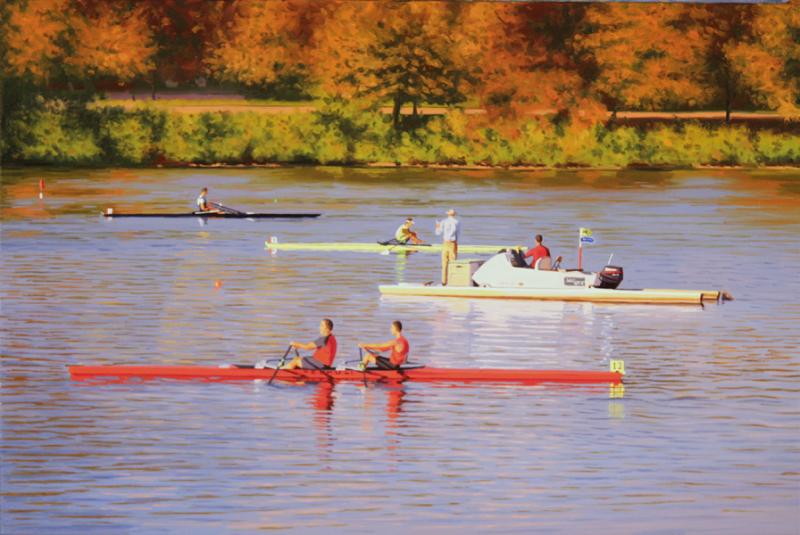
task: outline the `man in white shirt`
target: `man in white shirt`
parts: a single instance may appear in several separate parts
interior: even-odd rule
[[[443,221],[436,221],[435,233],[442,236],[442,252],[441,256],[442,268],[441,278],[443,287],[447,285],[448,267],[450,262],[457,259],[458,242],[460,235],[460,221],[455,218],[456,212],[453,208],[447,211],[447,218]]]

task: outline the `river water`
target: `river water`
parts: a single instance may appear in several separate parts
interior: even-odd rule
[[[797,171],[559,172],[380,170],[300,167],[275,169],[4,170],[2,188],[2,519],[2,533],[170,533],[286,530],[368,532],[740,533],[798,533],[800,529],[800,276],[800,175]],[[389,237],[406,216],[413,215],[423,238],[432,238],[434,221],[452,206],[462,218],[462,244],[529,244],[535,232],[571,266],[576,262],[577,228],[591,227],[598,242],[585,250],[585,265],[598,270],[609,258],[626,269],[622,287],[726,289],[737,299],[719,306],[660,306],[519,302],[379,297],[377,284],[435,280],[439,261],[437,254],[388,255],[339,252],[267,252],[263,240],[368,242]],[[342,360],[356,357],[356,342],[387,340],[390,320],[403,319],[415,359],[440,367],[606,369],[610,358],[623,359],[628,373],[623,397],[604,386],[271,385],[255,382],[213,383],[167,380],[108,384],[70,381],[67,364],[195,364],[246,363],[280,354],[289,340],[312,340],[321,317],[333,318]],[[323,211],[320,219],[296,221],[165,219],[101,219],[101,210],[187,212],[200,186],[210,187],[210,197],[245,210]],[[38,200],[38,178],[45,178],[46,196]]]

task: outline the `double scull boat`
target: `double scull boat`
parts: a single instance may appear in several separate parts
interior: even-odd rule
[[[622,361],[611,360],[609,371],[499,369],[474,368],[470,369],[436,368],[421,366],[410,366],[397,370],[368,369],[364,371],[342,367],[328,370],[288,369],[258,368],[251,365],[197,366],[136,366],[116,365],[94,366],[68,366],[71,379],[82,380],[97,378],[112,378],[122,380],[133,378],[140,379],[173,379],[219,381],[242,380],[269,380],[274,376],[275,380],[287,382],[361,382],[365,381],[394,383],[410,381],[421,382],[536,384],[549,383],[585,384],[594,383],[621,384],[624,372]]]

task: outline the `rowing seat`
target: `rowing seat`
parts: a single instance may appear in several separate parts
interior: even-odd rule
[[[549,256],[545,256],[536,261],[535,266],[534,264],[534,269],[539,270],[552,270],[552,258]]]
[[[561,256],[557,257],[554,263],[550,256],[546,256],[537,260],[536,264],[532,267],[537,270],[548,270],[553,271],[559,269],[562,258]]]

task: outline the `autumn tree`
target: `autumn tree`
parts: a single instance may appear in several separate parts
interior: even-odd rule
[[[290,0],[279,2],[263,2],[256,0],[247,0],[239,3],[230,24],[218,30],[214,47],[210,51],[206,62],[211,72],[219,79],[244,84],[251,87],[270,88],[288,88],[294,96],[305,93],[308,89],[310,74],[310,59],[314,45],[315,34],[324,24],[327,13],[336,6],[332,3],[322,3],[311,0]]]
[[[90,79],[105,77],[111,78],[120,84],[124,84],[149,73],[154,68],[153,57],[156,50],[152,36],[141,8],[113,8],[108,4],[100,6],[88,16],[72,16],[72,53],[65,61],[78,76]]]
[[[746,90],[753,104],[776,110],[784,116],[797,118],[800,114],[799,102],[800,94],[800,1],[794,0],[787,5],[760,5],[753,8],[752,19],[749,24],[749,32],[739,39],[733,40],[724,45],[721,51],[725,58],[724,64],[734,75],[736,80],[742,89]],[[729,119],[730,108],[726,105],[726,111]]]
[[[26,78],[35,82],[44,83],[60,70],[61,61],[66,54],[65,48],[69,19],[67,11],[68,0],[30,0],[26,2],[17,2],[8,6],[7,22],[4,26],[4,38],[5,60],[2,66],[4,79],[8,77]]]
[[[666,107],[676,108],[687,105],[696,105],[708,96],[699,80],[704,73],[702,67],[703,38],[696,25],[687,22],[683,5],[668,4],[594,4],[588,8],[585,22],[587,33],[580,40],[580,48],[596,63],[597,73],[592,82],[592,87],[615,114],[619,108],[656,110]]]
[[[568,115],[582,113],[589,122],[605,111],[587,95],[585,82],[587,65],[575,45],[575,34],[583,19],[585,7],[580,5],[476,3],[469,6],[469,21],[464,23],[465,31],[473,34],[468,46],[475,48],[473,54],[477,70],[475,90],[484,106],[492,116],[513,119],[534,112],[552,111]]]
[[[151,78],[152,94],[155,99],[157,87],[162,84],[196,82],[206,75],[205,59],[213,45],[217,31],[228,26],[235,15],[236,4],[234,0],[142,0],[134,2],[140,8],[152,33],[157,48],[153,58],[155,64]],[[104,0],[82,0],[102,3]]]
[[[315,73],[327,93],[344,98],[363,98],[375,103],[392,102],[392,121],[396,129],[400,127],[400,114],[403,104],[411,103],[415,114],[420,103],[452,104],[464,101],[468,75],[468,69],[457,45],[460,29],[458,22],[460,7],[454,3],[412,3],[353,2],[339,5],[320,32],[319,44],[316,50]]]

